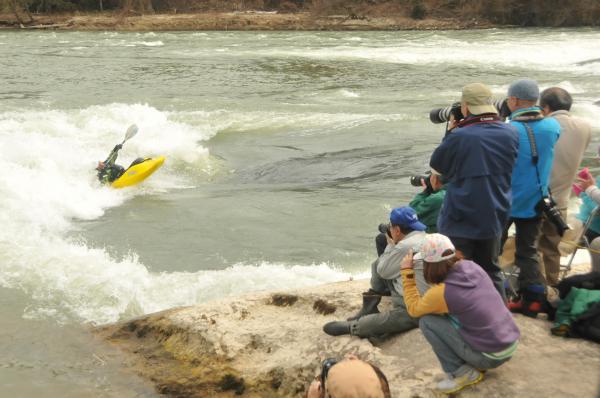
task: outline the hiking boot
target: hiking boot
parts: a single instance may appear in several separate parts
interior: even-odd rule
[[[458,377],[454,377],[447,373],[447,378],[443,380],[437,384],[436,389],[440,392],[447,394],[451,394],[457,392],[470,385],[476,384],[482,380],[484,376],[482,372],[472,368],[467,373],[463,375]]]
[[[507,305],[509,310],[514,313],[520,313],[524,315],[529,317],[536,318],[539,313],[546,312],[544,303],[541,301],[525,301],[525,299],[521,297],[516,301],[509,301]]]
[[[379,313],[379,311],[377,307],[381,300],[382,296],[383,295],[379,294],[372,290],[367,291],[369,292],[364,292],[362,295],[363,302],[362,307],[354,316],[347,318],[347,321],[351,321],[356,320],[365,315]]]
[[[343,335],[350,334],[350,323],[343,321],[336,321],[327,323],[323,327],[323,331],[327,334],[333,336],[338,336]]]

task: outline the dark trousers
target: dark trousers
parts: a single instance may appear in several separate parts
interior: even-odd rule
[[[518,282],[520,291],[524,291],[528,286],[535,285],[544,285],[545,280],[540,270],[537,243],[542,219],[538,217],[529,219],[513,218],[510,219],[502,237],[502,247],[507,239],[510,226],[514,223],[516,228],[515,243],[515,264],[519,269],[519,273]]]
[[[455,237],[449,237],[456,249],[460,251],[465,258],[474,262],[481,266],[490,277],[495,287],[500,294],[504,301],[506,301],[506,295],[504,286],[504,282],[499,265],[498,260],[500,249],[500,237],[482,240],[478,239],[459,238]]]

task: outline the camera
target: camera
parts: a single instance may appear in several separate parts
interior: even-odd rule
[[[451,105],[447,107],[443,108],[436,108],[431,110],[429,116],[431,122],[437,124],[443,123],[449,121],[451,115],[453,115],[455,120],[460,120],[465,117],[461,111],[461,102],[456,102]],[[494,100],[492,103],[498,111],[500,119],[504,119],[509,116],[511,112],[509,108],[508,109],[507,98],[499,100]]]
[[[390,224],[388,223],[380,223],[378,227],[379,232],[385,234],[391,238]]]
[[[431,184],[430,177],[430,173],[427,173],[423,175],[415,175],[410,177],[410,184],[416,187],[422,187],[421,180],[425,181],[426,188],[429,192],[433,192],[434,190]]]
[[[555,203],[551,196],[546,196],[536,205],[536,210],[543,212],[550,221],[555,225],[560,236],[563,236],[565,232],[570,229],[569,225],[564,221],[559,211],[556,207]]]

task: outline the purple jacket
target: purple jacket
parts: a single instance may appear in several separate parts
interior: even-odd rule
[[[486,272],[477,264],[468,260],[461,260],[453,266],[444,282],[445,286],[444,296],[449,312],[455,320],[459,322],[460,326],[458,330],[467,343],[477,350],[488,353],[500,352],[519,339],[520,333],[510,313]]]

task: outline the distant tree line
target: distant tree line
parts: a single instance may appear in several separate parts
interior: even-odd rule
[[[600,26],[600,0],[469,0],[0,0],[0,10],[8,11],[25,15],[39,13],[53,13],[83,11],[115,11],[136,13],[213,12],[249,11],[310,12],[316,15],[347,15],[353,18],[365,18],[381,16],[400,15],[416,19],[453,17],[484,19],[497,24],[525,26]]]

